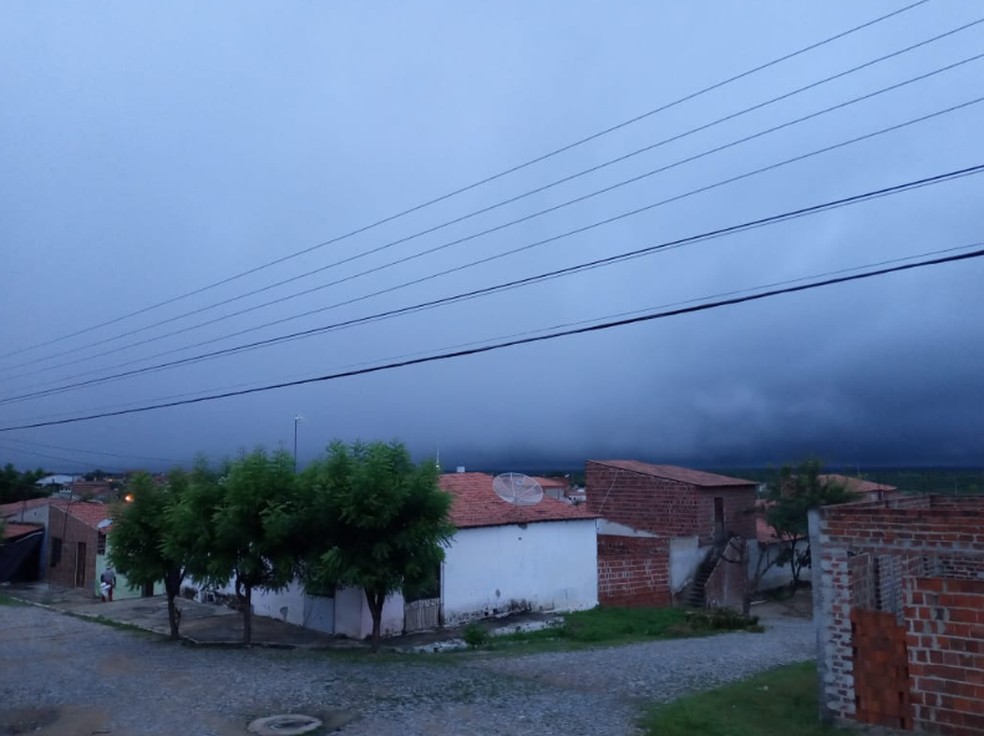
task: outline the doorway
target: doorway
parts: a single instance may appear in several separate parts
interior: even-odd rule
[[[725,541],[726,532],[725,529],[724,506],[724,501],[723,497],[714,497],[714,542],[719,543]]]
[[[86,543],[82,542],[77,542],[77,552],[75,562],[75,587],[80,588],[85,587],[86,583]]]

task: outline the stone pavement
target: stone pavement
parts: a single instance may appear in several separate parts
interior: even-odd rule
[[[17,599],[66,613],[91,618],[100,618],[165,635],[169,634],[166,596],[127,599],[104,603],[86,590],[66,588],[45,583],[29,583],[4,586],[0,590]],[[179,597],[177,602],[181,613],[180,631],[182,638],[194,644],[211,645],[235,645],[242,643],[242,616],[225,605],[201,603]],[[254,646],[293,648],[347,648],[364,646],[361,642],[332,636],[267,617],[254,615],[252,621]]]

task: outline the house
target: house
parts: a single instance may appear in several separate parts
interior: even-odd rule
[[[751,481],[676,466],[651,464],[634,460],[588,460],[585,469],[585,491],[588,509],[600,516],[598,536],[599,601],[604,605],[668,605],[688,592],[689,603],[740,606],[748,576],[740,562],[746,540],[756,539],[755,520],[750,511],[755,506],[756,484]]]
[[[53,492],[70,485],[77,480],[78,476],[62,474],[53,474],[41,478],[34,484],[38,487],[45,488]]]
[[[545,496],[541,502],[532,506],[515,506],[500,499],[493,490],[493,476],[484,473],[460,472],[441,475],[439,483],[453,498],[449,519],[457,529],[447,549],[434,589],[420,598],[407,600],[400,594],[391,595],[384,604],[381,631],[386,636],[520,611],[567,611],[591,608],[598,604],[596,515],[584,507]],[[371,633],[371,618],[362,589],[340,588],[330,597],[310,595],[297,581],[281,593],[253,592],[254,612],[334,634],[362,639]],[[232,593],[231,587],[219,593]]]
[[[109,507],[101,503],[84,501],[50,505],[47,523],[49,553],[46,578],[49,582],[67,587],[88,588],[96,595],[98,581],[97,568],[97,556],[105,554],[105,530],[109,523]]]
[[[828,506],[809,512],[811,552],[820,563],[813,568],[814,615],[817,631],[821,718],[843,725],[874,724],[894,729],[962,736],[984,734],[984,552],[984,498],[922,495]]]
[[[897,487],[889,485],[877,483],[860,478],[834,474],[823,474],[818,476],[819,481],[824,484],[833,483],[843,486],[850,492],[859,496],[860,500],[871,501],[887,500],[897,496],[901,493]]]

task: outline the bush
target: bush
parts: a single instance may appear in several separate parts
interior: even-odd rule
[[[488,643],[490,636],[487,630],[477,623],[470,623],[463,628],[463,636],[464,640],[469,647],[476,649],[486,645]]]
[[[687,612],[687,622],[694,630],[762,630],[758,626],[758,617],[746,615],[728,608],[710,608]]]

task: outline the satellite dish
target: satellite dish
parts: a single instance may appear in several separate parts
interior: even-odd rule
[[[530,506],[539,503],[543,497],[542,487],[534,480],[528,476],[520,473],[503,473],[493,478],[493,489],[500,498],[508,503],[521,506]]]

